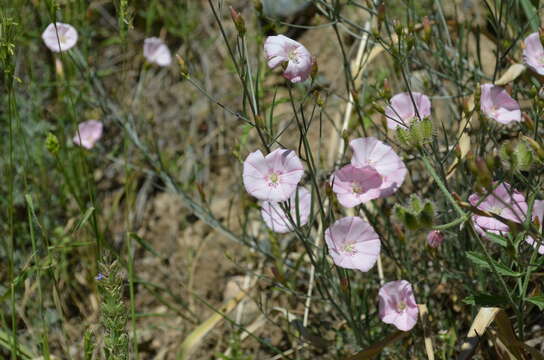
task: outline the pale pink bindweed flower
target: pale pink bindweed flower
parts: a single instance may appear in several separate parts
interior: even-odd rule
[[[268,36],[263,47],[268,61],[268,65],[270,68],[274,68],[279,65],[285,63],[287,64],[282,75],[293,83],[304,81],[310,76],[314,62],[314,59],[310,53],[302,44],[283,35]]]
[[[393,130],[399,127],[404,128],[409,127],[412,122],[418,120],[422,120],[431,115],[431,104],[430,100],[426,95],[416,92],[411,93],[405,92],[394,95],[391,99],[389,104],[385,110],[385,115],[387,119],[387,124],[388,128]]]
[[[512,122],[521,122],[521,113],[519,104],[512,98],[504,88],[491,84],[483,84],[481,87],[481,98],[480,96],[481,111],[488,117],[495,120],[500,123],[505,124]]]
[[[308,221],[311,210],[311,194],[305,187],[298,187],[296,192],[294,192],[285,204],[288,208],[292,223],[278,202],[265,201],[261,203],[261,214],[264,221],[268,228],[277,233],[286,233],[294,230],[293,223],[298,226],[304,226]]]
[[[541,75],[544,75],[544,49],[538,32],[536,32],[531,34],[525,38],[524,43],[523,55],[524,61],[531,69]]]
[[[335,264],[340,267],[350,269],[356,269],[365,272],[371,269],[375,264],[379,256],[381,245],[379,237],[372,226],[359,217],[350,216],[338,220],[325,231],[325,240],[331,256]]]
[[[528,205],[524,196],[519,191],[511,189],[510,185],[506,183],[500,183],[478,206],[477,204],[483,198],[477,194],[473,194],[469,196],[469,202],[474,206],[481,210],[497,215],[503,218],[520,224],[524,222],[527,216]],[[507,224],[497,218],[480,215],[473,215],[472,219],[475,226],[475,230],[485,238],[487,232],[498,235],[503,235],[509,233],[510,229]],[[541,222],[544,217],[544,202],[536,200],[533,207],[533,219],[538,218]],[[524,241],[536,248],[537,244],[531,236],[527,236]],[[537,249],[540,254],[544,254],[544,246],[542,245]]]
[[[527,205],[525,198],[520,192],[511,189],[510,185],[506,183],[501,183],[489,194],[482,200],[482,196],[476,193],[469,195],[469,202],[480,210],[488,212],[499,216],[505,219],[518,223],[522,223],[526,219]],[[508,225],[493,217],[489,217],[480,215],[473,215],[472,217],[477,231],[483,235],[486,231],[497,233],[500,232],[509,232]]]
[[[379,188],[380,192],[379,197],[385,197],[390,195],[397,191],[404,181],[407,171],[405,164],[392,148],[384,143],[373,137],[353,139],[350,143],[353,153],[351,163],[353,166],[362,168],[367,167],[371,167],[377,171],[381,176],[382,182]]]
[[[333,190],[336,194],[341,205],[345,207],[350,208],[377,198],[381,195],[379,188],[382,183],[381,175],[374,169],[370,167],[358,168],[351,165],[348,165],[336,171],[331,177],[330,181]]]
[[[42,38],[45,44],[51,51],[56,52],[61,52],[66,51],[70,49],[76,45],[78,38],[78,34],[76,29],[71,25],[63,23],[57,22],[49,24],[42,34]]]
[[[302,164],[300,160],[294,151],[285,149],[276,149],[265,157],[260,150],[250,153],[244,162],[243,175],[243,183],[248,193],[260,200],[278,202],[288,200],[295,190],[303,175],[304,171]]]
[[[435,248],[439,247],[442,243],[444,240],[444,236],[442,232],[438,230],[433,230],[428,233],[427,237],[427,241],[430,247]]]
[[[144,57],[151,63],[161,66],[165,67],[170,65],[172,59],[170,51],[166,44],[159,38],[155,37],[145,38],[143,49]]]
[[[541,227],[537,230],[541,233],[543,232],[541,231],[544,219],[544,200],[535,200],[533,204],[532,215],[533,221],[538,218],[539,227]],[[544,240],[535,241],[531,236],[527,236],[525,240],[527,243],[536,248],[539,254],[544,255]]]
[[[94,120],[89,120],[84,122],[83,122],[78,125],[78,130],[73,138],[74,144],[79,145],[87,149],[92,149],[97,141],[101,138],[103,131],[103,125],[100,121]]]
[[[416,325],[418,317],[419,310],[415,300],[411,284],[405,280],[386,282],[379,290],[379,316],[384,323],[391,324],[401,331],[409,331]]]

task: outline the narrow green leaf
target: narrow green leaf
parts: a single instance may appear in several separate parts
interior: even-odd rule
[[[137,235],[138,234],[133,233],[129,233],[129,236],[133,239],[135,240],[146,250],[157,257],[162,258],[162,256],[146,241],[142,238]]]
[[[470,305],[474,305],[482,307],[500,307],[508,304],[509,302],[508,298],[504,296],[493,295],[481,293],[469,296],[464,299],[463,298],[463,302]]]
[[[483,268],[491,270],[491,266],[488,262],[484,254],[477,252],[468,251],[466,254],[467,256],[474,264]],[[503,264],[496,261],[492,260],[493,265],[499,274],[505,276],[518,277],[522,275],[522,273],[516,272],[510,269]]]
[[[506,248],[508,244],[508,243],[507,239],[499,235],[488,232],[486,232],[486,238],[499,245]]]
[[[539,25],[539,17],[537,9],[533,5],[530,0],[521,0],[520,2],[527,17],[532,31],[538,31]]]
[[[535,296],[525,299],[528,301],[538,306],[538,307],[541,311],[544,310],[544,296],[542,295],[538,295],[540,296]]]
[[[71,232],[71,234],[78,232],[86,223],[94,211],[96,209],[93,207],[88,208],[85,213],[82,217],[74,227]]]

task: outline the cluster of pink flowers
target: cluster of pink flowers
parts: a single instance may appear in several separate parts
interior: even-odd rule
[[[269,229],[278,233],[285,233],[307,224],[311,213],[311,192],[299,184],[305,172],[301,161],[294,151],[285,149],[276,149],[265,156],[258,150],[249,154],[244,162],[243,173],[243,183],[249,194],[260,200],[262,218]],[[402,161],[390,147],[373,138],[354,139],[351,143],[354,154],[351,164],[337,171],[330,181],[334,184],[336,178],[341,178],[338,187],[333,186],[341,203],[350,206],[370,199],[388,195],[397,190],[404,180],[406,169]],[[367,272],[376,264],[380,253],[381,243],[378,235],[370,224],[359,217],[349,216],[338,220],[325,230],[325,241],[334,262],[339,267]],[[403,331],[409,331],[417,322],[418,309],[411,285],[403,280],[386,283],[379,291],[380,316],[384,322],[393,324]],[[372,192],[375,196],[360,196]],[[356,186],[364,190],[353,191]]]
[[[407,170],[402,160],[391,147],[373,137],[355,139],[350,142],[350,146],[353,152],[351,163],[336,171],[331,177],[330,182],[338,198],[338,201],[344,206],[350,208],[377,198],[389,196],[395,192],[403,184]]]
[[[269,229],[279,233],[293,231],[295,226],[302,226],[307,223],[311,212],[311,192],[299,185],[304,173],[302,163],[293,150],[277,149],[265,156],[259,151],[250,153],[244,162],[243,183],[249,194],[260,200],[262,218]],[[350,208],[374,199],[390,196],[403,184],[407,170],[402,160],[391,147],[373,137],[353,139],[350,143],[353,155],[349,164],[334,172],[330,179],[330,183],[341,205]],[[348,216],[335,221],[325,232],[325,241],[333,261],[337,266],[366,272],[374,267],[380,254],[381,244],[379,236],[369,223],[357,216]],[[282,35],[267,37],[264,46],[269,68],[275,68],[282,63],[284,69],[283,76],[294,83],[304,81],[311,75],[315,60],[303,45]],[[380,290],[380,316],[384,322],[392,324],[405,331],[410,330],[417,322],[418,309],[411,285],[403,280],[386,283]],[[430,115],[430,100],[424,95],[412,92],[413,102],[409,94],[399,94],[392,99],[392,106],[388,111],[392,124],[400,121],[406,125],[416,117],[424,118]],[[415,100],[416,108],[412,104]]]
[[[527,219],[528,205],[524,196],[518,191],[514,189],[507,183],[501,183],[496,186],[492,192],[486,195],[483,199],[480,195],[475,193],[469,196],[469,202],[480,210],[496,215],[506,220],[521,224]],[[484,237],[489,233],[500,235],[504,235],[510,232],[509,226],[505,222],[494,217],[479,215],[474,214],[472,218],[476,231]],[[544,201],[540,200],[535,200],[532,212],[532,220],[538,218],[541,225],[544,217]],[[525,241],[537,249],[538,253],[544,254],[544,244],[539,244],[530,236],[526,236]]]
[[[42,34],[42,38],[47,48],[54,52],[64,52],[69,50],[75,46],[78,40],[78,32],[72,25],[59,22],[55,22],[48,25]],[[87,149],[92,149],[102,136],[103,132],[103,124],[96,120],[89,120],[79,124],[78,129],[72,140],[75,145],[81,146]],[[144,39],[143,54],[147,61],[163,67],[171,64],[172,57],[170,51],[164,42],[160,39],[155,37]]]
[[[243,183],[249,194],[260,200],[262,218],[269,229],[278,233],[293,231],[295,227],[306,225],[311,213],[311,192],[299,185],[304,173],[302,163],[293,150],[277,149],[265,156],[259,150],[249,154],[244,162]],[[403,184],[407,171],[405,164],[391,147],[373,137],[353,139],[350,143],[353,154],[351,162],[333,173],[330,179],[330,184],[341,205],[350,208],[374,199],[390,196]],[[325,241],[333,261],[337,266],[366,272],[374,267],[380,254],[381,244],[379,236],[368,222],[357,216],[348,216],[335,221],[325,232]],[[283,64],[283,76],[294,83],[307,80],[311,74],[315,60],[303,45],[282,35],[267,37],[264,47],[270,69]],[[384,322],[393,324],[402,330],[409,331],[417,321],[418,308],[410,284],[403,280],[385,284],[380,290],[380,316]],[[425,95],[413,93],[416,105],[415,109],[412,101],[405,101],[409,94],[400,94],[392,99],[391,117],[396,116],[407,125],[415,118],[430,116],[430,101]]]

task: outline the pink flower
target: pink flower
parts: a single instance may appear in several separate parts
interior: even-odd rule
[[[310,76],[314,60],[308,50],[301,44],[283,35],[276,36],[269,36],[266,40],[264,46],[265,53],[268,61],[268,65],[270,68],[274,68],[280,64],[287,63],[283,76],[294,83],[300,82],[305,80]]]
[[[381,175],[376,170],[371,167],[358,168],[351,165],[347,165],[335,172],[331,177],[330,182],[333,187],[333,191],[337,194],[338,199],[341,205],[350,208],[377,198],[381,195],[379,188],[382,183]]]
[[[490,84],[483,84],[481,87],[481,96],[480,100],[481,106],[481,111],[488,117],[493,119],[502,124],[507,124],[514,121],[519,122],[521,121],[521,113],[519,104],[501,87]]]
[[[356,269],[365,272],[371,269],[376,262],[380,252],[381,243],[378,236],[370,224],[358,217],[345,217],[338,220],[325,231],[325,240],[331,256],[335,264],[340,267],[350,269]]]
[[[469,196],[469,202],[480,210],[492,213],[517,223],[521,223],[525,220],[527,211],[527,204],[523,195],[516,190],[512,190],[509,184],[505,183],[501,183],[478,205],[477,205],[481,198],[478,194],[473,194]],[[505,223],[493,217],[489,217],[477,215],[472,216],[477,231],[483,234],[487,231],[496,233],[501,232],[508,232],[509,228]]]
[[[385,197],[390,195],[397,191],[404,181],[407,171],[406,167],[401,159],[391,147],[373,137],[353,139],[350,143],[353,153],[351,164],[356,167],[372,167],[380,174],[382,181],[380,188],[380,193],[379,197]]]
[[[529,35],[524,41],[525,46],[523,50],[523,55],[524,61],[529,67],[540,75],[544,75],[544,49],[540,39],[539,33],[536,32]]]
[[[279,233],[286,233],[292,231],[293,227],[292,223],[278,202],[265,201],[261,203],[261,214],[266,225],[273,231]],[[304,226],[308,221],[311,210],[311,194],[305,187],[298,187],[297,191],[293,193],[286,204],[289,209],[289,214],[293,222],[298,226]],[[299,216],[297,219],[297,211]],[[297,198],[297,192],[298,194],[298,201]]]
[[[428,233],[427,238],[428,243],[432,248],[436,248],[440,246],[444,240],[444,236],[443,233],[437,230],[433,230]]]
[[[295,190],[302,177],[304,172],[302,164],[295,152],[291,150],[281,149],[276,149],[265,157],[260,150],[250,153],[244,162],[243,175],[243,179],[244,185],[248,193],[260,200],[278,202],[288,200]]]
[[[160,66],[169,66],[172,59],[170,51],[164,42],[159,38],[155,37],[151,37],[144,40],[144,44],[143,49],[144,56],[150,63],[154,63]]]
[[[419,311],[416,303],[411,284],[405,280],[399,280],[386,283],[379,289],[379,316],[384,323],[395,325],[400,331],[409,331],[416,325]]]
[[[387,125],[389,129],[396,129],[397,127],[406,128],[415,120],[421,120],[431,115],[431,104],[430,100],[426,95],[416,92],[411,93],[405,92],[394,95],[391,99],[389,104],[385,110],[385,115],[387,119]]]
[[[76,45],[78,38],[78,34],[75,28],[71,25],[63,23],[58,22],[49,24],[42,34],[42,38],[45,44],[51,51],[56,52],[61,52],[66,51]]]
[[[500,216],[516,223],[523,223],[527,216],[528,206],[524,196],[519,192],[515,190],[511,190],[510,185],[506,183],[502,183],[478,205],[477,208]],[[478,215],[473,215],[472,218],[477,232],[484,237],[486,237],[486,232],[499,235],[508,234],[510,230],[507,224],[495,218]],[[532,220],[538,218],[541,224],[544,217],[544,201],[538,200],[534,200]],[[474,207],[480,201],[481,197],[477,194],[473,194],[469,197],[469,201]],[[527,236],[524,241],[536,248],[538,245],[531,236]],[[537,251],[541,254],[544,254],[544,245],[540,244]]]
[[[103,125],[100,121],[92,120],[87,121],[83,122],[78,125],[78,131],[73,138],[74,144],[79,145],[87,149],[93,148],[96,142],[101,138],[103,131]]]
[[[533,206],[532,213],[532,217],[533,221],[538,218],[540,226],[539,231],[541,231],[544,218],[544,200],[535,200]],[[540,240],[536,242],[531,236],[527,236],[525,240],[526,242],[535,248],[539,248],[537,250],[539,254],[544,255],[544,240]]]

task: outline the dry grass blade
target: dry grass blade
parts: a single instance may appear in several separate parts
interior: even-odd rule
[[[505,85],[513,81],[518,77],[527,69],[525,65],[521,64],[513,64],[513,65],[509,67],[507,71],[494,83],[497,85],[501,85],[499,86]]]
[[[179,360],[189,359],[191,354],[193,353],[204,338],[224,317],[227,314],[233,310],[246,295],[246,291],[242,290],[232,299],[227,302],[211,316],[189,334],[180,346],[177,358]]]
[[[472,358],[473,355],[478,345],[480,340],[480,336],[484,333],[495,318],[496,314],[500,311],[500,308],[490,307],[481,308],[471,326],[467,336],[465,340],[461,346],[460,353],[457,358],[457,360],[466,360]]]
[[[383,340],[356,354],[344,360],[368,360],[373,359],[382,352],[385,347],[399,340],[408,335],[409,332],[397,331]]]
[[[475,108],[474,96],[470,96],[467,100],[467,108],[468,112],[463,113],[462,120],[458,132],[459,140],[458,145],[460,154],[449,168],[447,171],[447,179],[451,178],[455,172],[461,160],[465,158],[469,152],[471,147],[470,138],[468,132],[472,118]]]
[[[419,314],[421,321],[424,333],[424,339],[426,352],[428,360],[433,360],[435,359],[434,355],[433,344],[428,325],[428,309],[426,304],[418,304]]]
[[[479,343],[480,336],[484,333],[494,320],[496,327],[496,334],[497,338],[495,342],[506,356],[510,359],[521,360],[535,359],[536,360],[544,360],[544,355],[535,349],[522,342],[516,337],[510,320],[504,310],[497,308],[481,308],[476,317],[470,329],[466,339],[462,345],[460,353],[456,360],[464,360],[471,359]]]

